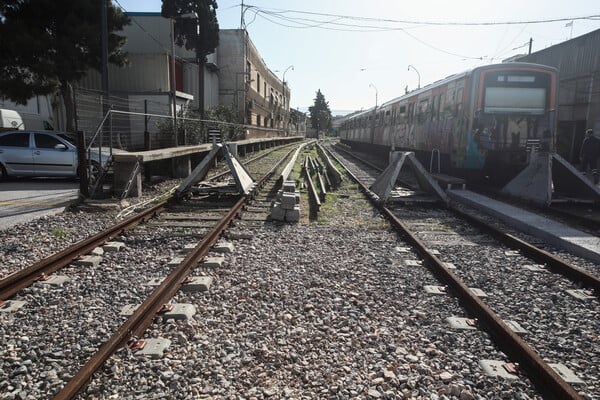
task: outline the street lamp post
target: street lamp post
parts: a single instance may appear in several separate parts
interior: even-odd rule
[[[175,39],[174,26],[175,18],[171,16],[170,20],[171,26],[171,85],[172,107],[172,111],[173,115],[172,122],[173,120],[174,143],[175,147],[178,147],[177,128],[176,103],[176,79],[175,75],[176,73],[175,69],[176,65],[175,60]]]
[[[289,69],[294,70],[294,66],[290,64],[284,71],[282,76],[283,90],[283,108],[284,122],[283,126],[285,131],[287,132],[287,123],[288,117],[286,114],[286,96],[285,87],[286,89],[285,75],[286,73]]]
[[[376,87],[376,86],[371,83],[370,82],[369,87],[372,87],[375,91],[375,106],[377,109],[378,103],[378,91]]]
[[[406,70],[410,71],[411,68],[417,73],[418,77],[418,85],[417,89],[420,89],[420,74],[417,69],[413,66],[412,65],[408,65],[408,69]]]

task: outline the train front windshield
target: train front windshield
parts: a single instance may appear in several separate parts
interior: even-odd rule
[[[546,147],[551,147],[553,127],[554,107],[552,80],[554,75],[548,72],[515,69],[509,70],[485,71],[482,78],[482,86],[479,92],[477,117],[473,129],[482,147],[488,150],[522,149],[533,143]]]

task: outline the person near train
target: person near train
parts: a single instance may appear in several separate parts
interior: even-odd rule
[[[587,173],[588,168],[590,169],[592,174],[594,183],[598,183],[598,168],[597,163],[600,156],[600,139],[594,136],[594,133],[592,129],[587,129],[585,135],[580,152],[580,158],[581,162],[580,167],[583,174]]]

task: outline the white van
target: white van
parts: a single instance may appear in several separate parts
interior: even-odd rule
[[[42,115],[34,113],[20,112],[21,117],[23,121],[25,129],[30,130],[54,130],[54,127],[51,121],[46,117]]]
[[[12,110],[0,109],[0,131],[17,130],[23,130],[25,129],[23,120],[19,112]]]

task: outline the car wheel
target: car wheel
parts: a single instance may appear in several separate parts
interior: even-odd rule
[[[8,175],[5,168],[1,163],[0,165],[0,181],[7,179]]]

